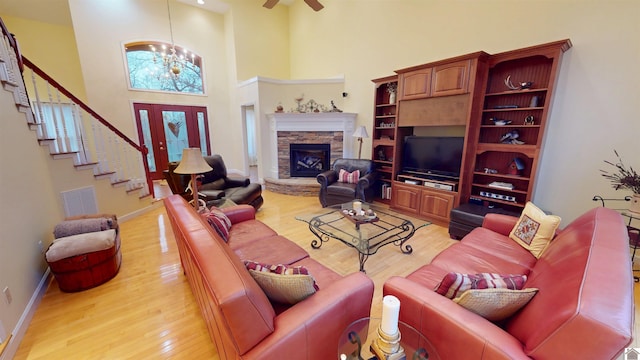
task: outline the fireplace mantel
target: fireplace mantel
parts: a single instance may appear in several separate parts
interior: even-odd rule
[[[310,132],[331,131],[343,133],[343,150],[342,157],[349,158],[354,157],[354,140],[352,136],[354,130],[357,113],[348,113],[333,112],[329,113],[274,113],[266,115],[269,123],[269,168],[268,177],[279,179],[278,162],[278,131]]]

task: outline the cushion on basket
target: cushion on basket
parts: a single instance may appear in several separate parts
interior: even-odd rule
[[[114,246],[116,237],[116,229],[108,229],[110,230],[100,231],[74,235],[56,239],[48,249],[45,255],[47,262],[55,262],[70,257],[102,250],[108,249]]]
[[[107,230],[112,228],[112,219],[103,217],[101,218],[91,218],[67,220],[61,222],[56,225],[54,229],[54,236],[56,239],[79,234],[102,231]]]
[[[527,288],[522,290],[500,289],[474,289],[465,291],[461,296],[452,300],[467,309],[491,321],[499,321],[509,317],[526,305],[533,297],[537,292],[538,288]]]
[[[319,289],[315,281],[306,268],[302,266],[290,267],[280,264],[276,265],[269,265],[251,261],[244,261],[245,265],[253,277],[271,301],[287,304],[294,304],[303,300],[313,294]]]

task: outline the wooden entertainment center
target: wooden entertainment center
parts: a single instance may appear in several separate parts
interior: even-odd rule
[[[458,205],[473,202],[517,212],[532,198],[544,136],[562,56],[572,46],[569,39],[491,55],[483,51],[394,71],[396,75],[372,80],[375,86],[372,158],[380,175],[376,187],[379,201],[388,203],[391,208],[442,224],[448,224],[451,210]],[[464,146],[459,177],[443,177],[438,174],[407,172],[403,169],[403,144],[405,137],[417,134],[427,136],[464,136]]]

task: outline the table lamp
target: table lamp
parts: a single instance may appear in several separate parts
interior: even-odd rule
[[[191,174],[191,179],[192,199],[194,207],[197,212],[199,209],[199,199],[197,187],[196,175],[213,170],[211,166],[203,159],[200,148],[184,148],[182,158],[179,164],[174,171],[176,174]]]
[[[357,137],[359,142],[359,146],[358,159],[362,158],[361,157],[361,152],[362,148],[363,138],[367,138],[369,137],[367,132],[365,126],[359,126],[355,131],[352,136]]]

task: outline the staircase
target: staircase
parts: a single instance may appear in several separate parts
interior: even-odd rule
[[[114,195],[102,193],[98,198],[108,198],[117,197],[119,202],[129,202],[122,209],[128,213],[149,205],[153,199],[153,183],[150,179],[146,161],[147,149],[133,141],[26,58],[21,55],[15,39],[0,18],[3,35],[0,42],[0,81],[4,90],[12,94],[18,112],[23,113],[27,125],[35,134],[34,146],[40,145],[50,153],[53,160],[66,159],[52,166],[51,174],[57,176],[59,171],[73,171],[79,173],[66,176],[75,180],[67,186],[87,186],[85,179],[95,182],[96,192],[103,192],[105,188],[101,183],[108,181],[109,187],[126,195],[124,200],[121,194]],[[101,212],[118,212],[113,209],[100,207]],[[58,190],[65,191],[64,185],[59,185]]]

